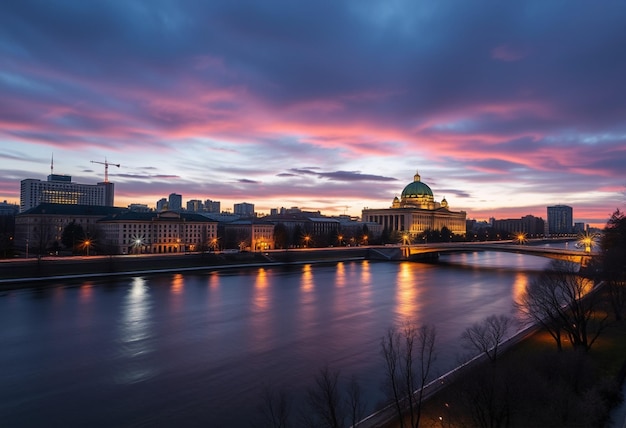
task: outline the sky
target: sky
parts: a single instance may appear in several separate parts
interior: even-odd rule
[[[223,211],[240,202],[254,203],[257,212],[268,213],[273,208],[296,206],[328,215],[360,215],[362,208],[387,208],[418,171],[438,201],[445,197],[451,210],[464,210],[471,219],[516,218],[529,214],[545,218],[547,205],[566,204],[574,208],[574,220],[602,227],[615,208],[625,209],[626,197],[626,1],[493,1],[335,0],[299,1],[165,0],[50,1],[10,0],[0,2],[0,199],[19,204],[20,179],[46,179],[54,157],[54,173],[71,175],[74,182],[93,184],[104,180],[104,165],[91,162],[109,162],[109,180],[115,183],[115,206],[142,203],[154,207],[157,200],[175,192],[186,200],[221,200]]]

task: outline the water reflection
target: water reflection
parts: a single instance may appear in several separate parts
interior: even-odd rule
[[[172,309],[172,313],[177,313],[183,310],[184,300],[183,302],[184,282],[184,278],[182,274],[178,273],[173,276],[170,288],[171,294],[170,304]]]
[[[368,261],[367,260],[362,263],[361,268],[361,279],[362,283],[366,284],[370,284],[371,280],[371,276],[370,265]]]
[[[312,266],[308,264],[303,266],[302,277],[300,283],[301,287],[300,287],[303,292],[303,296],[313,291],[314,287],[313,276]]]
[[[249,327],[250,349],[256,352],[261,352],[270,349],[273,344],[272,339],[274,332],[271,325],[272,315],[270,309],[271,299],[269,294],[270,290],[268,283],[268,273],[266,269],[260,268],[257,272],[254,282],[252,301],[253,315],[249,318],[248,329]]]
[[[93,286],[91,282],[86,282],[81,285],[79,289],[78,300],[79,304],[78,307],[78,321],[79,325],[84,326],[88,326],[93,315],[92,312],[93,297],[94,293]]]
[[[87,282],[80,286],[80,288],[79,299],[81,304],[85,304],[89,303],[92,299],[93,295],[93,286],[91,282]]]
[[[343,287],[346,283],[346,274],[345,265],[343,262],[339,262],[336,266],[336,276],[335,283],[337,287]]]
[[[183,275],[179,273],[180,274],[175,274],[172,281],[171,288],[172,293],[177,295],[182,293],[184,288],[184,279]]]
[[[417,317],[421,307],[420,296],[420,287],[417,280],[415,269],[418,265],[407,262],[400,265],[396,279],[397,287],[396,312],[402,320],[411,319]]]
[[[266,269],[260,268],[257,273],[255,280],[254,287],[253,303],[255,308],[260,311],[267,309],[269,304],[268,287],[268,281]]]
[[[512,292],[513,302],[518,304],[521,303],[522,299],[527,287],[529,282],[527,273],[518,272],[515,276],[514,282],[512,288]]]
[[[300,299],[298,312],[300,317],[300,325],[306,328],[313,323],[313,320],[315,308],[315,302],[313,270],[311,265],[304,265],[302,269],[300,284]]]
[[[119,383],[129,384],[146,380],[154,376],[156,372],[142,360],[148,354],[155,350],[151,342],[152,335],[150,314],[151,300],[148,287],[144,278],[135,277],[125,299],[120,327],[120,342],[119,351],[122,364],[116,379]]]

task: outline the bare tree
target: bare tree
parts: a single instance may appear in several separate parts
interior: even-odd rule
[[[526,318],[539,324],[546,329],[555,340],[558,350],[562,349],[561,342],[561,334],[566,334],[573,347],[589,350],[602,331],[606,324],[607,317],[600,318],[595,327],[595,331],[590,331],[591,325],[590,321],[594,317],[596,304],[596,296],[593,292],[593,282],[577,274],[577,266],[572,263],[560,261],[553,261],[548,269],[530,283],[517,306]]]
[[[347,392],[346,405],[350,413],[349,417],[351,422],[350,426],[355,427],[359,421],[363,418],[365,410],[365,406],[362,400],[362,394],[360,385],[357,381],[356,377],[353,376],[350,381],[347,388]]]
[[[381,351],[385,364],[386,387],[388,395],[390,395],[396,408],[397,413],[400,420],[400,428],[404,428],[402,398],[402,393],[400,388],[401,380],[399,364],[400,352],[400,345],[401,339],[400,334],[395,327],[388,329],[386,334],[381,340]]]
[[[265,386],[262,393],[263,397],[262,405],[259,405],[257,419],[251,423],[256,427],[285,428],[289,427],[289,416],[290,404],[286,392],[282,390],[277,392]]]
[[[405,322],[400,330],[391,327],[381,341],[381,351],[385,362],[387,390],[395,405],[401,427],[404,427],[404,416],[407,412],[412,427],[419,427],[421,415],[421,408],[425,386],[431,372],[432,365],[435,359],[435,346],[436,332],[433,326],[425,325],[418,327],[413,322]]]
[[[465,346],[485,354],[491,362],[495,364],[498,356],[499,346],[504,340],[513,323],[513,319],[504,315],[491,315],[479,323],[474,324],[462,333],[461,338]]]
[[[324,367],[315,378],[315,388],[310,388],[307,392],[307,400],[310,407],[311,411],[306,414],[307,418],[306,423],[317,427],[342,428],[344,421],[344,413],[342,407],[341,396],[339,388],[339,371],[331,371],[328,367]]]

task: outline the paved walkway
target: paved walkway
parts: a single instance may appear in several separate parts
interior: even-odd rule
[[[608,424],[606,428],[626,428],[626,380],[622,385],[621,389],[624,399],[620,406],[613,410],[611,413],[610,423]]]

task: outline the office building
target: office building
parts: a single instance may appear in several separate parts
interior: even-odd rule
[[[235,215],[239,215],[243,217],[253,217],[254,215],[254,204],[244,202],[242,203],[234,204],[234,213]]]
[[[168,202],[168,210],[173,211],[180,212],[182,209],[182,195],[174,193],[173,193],[169,195]]]
[[[204,210],[204,205],[202,201],[200,200],[189,200],[186,204],[186,211],[193,212],[203,212]]]
[[[37,206],[42,203],[66,204],[98,206],[113,206],[114,202],[114,184],[110,182],[101,182],[94,185],[74,183],[69,175],[49,174],[46,181],[42,181],[38,179],[26,179],[21,181],[20,188],[20,212],[24,212]]]
[[[219,214],[221,211],[221,205],[220,201],[213,201],[209,199],[208,199],[204,202],[204,206],[205,212]]]
[[[156,210],[159,212],[163,211],[168,209],[168,200],[165,198],[160,198],[156,203]]]
[[[548,233],[550,236],[559,235],[571,234],[573,230],[573,211],[572,207],[564,205],[547,206],[547,213]]]

